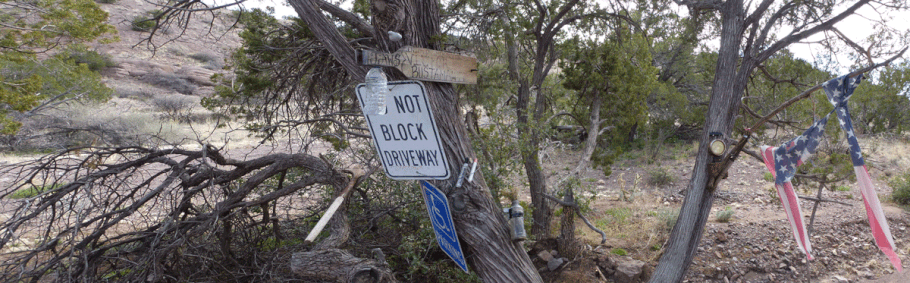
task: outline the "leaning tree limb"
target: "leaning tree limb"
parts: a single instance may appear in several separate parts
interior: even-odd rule
[[[382,251],[374,248],[374,259],[359,258],[337,247],[346,242],[351,233],[351,228],[346,213],[346,209],[341,208],[336,215],[332,208],[336,208],[341,205],[345,198],[354,187],[361,182],[365,174],[361,172],[354,172],[346,186],[337,185],[336,199],[311,232],[306,241],[311,242],[318,235],[322,228],[320,224],[324,225],[331,218],[331,234],[317,244],[313,246],[313,250],[294,253],[289,264],[291,271],[302,277],[340,282],[398,282],[385,260]]]
[[[543,198],[544,197],[560,205],[568,207],[573,207],[575,212],[577,216],[579,216],[588,227],[602,236],[601,244],[604,244],[606,241],[606,233],[601,230],[596,228],[585,216],[580,213],[580,210],[577,204],[573,202],[566,202],[559,199],[553,196],[547,194],[543,194]]]
[[[745,130],[747,134],[752,132],[751,131],[760,127],[774,116],[796,102],[809,97],[814,92],[823,88],[824,84],[823,82],[801,93],[786,101],[756,122],[750,127]],[[884,61],[849,73],[848,76],[852,78],[880,67],[889,65],[893,61],[901,57],[907,51],[908,47],[906,47],[895,55]]]

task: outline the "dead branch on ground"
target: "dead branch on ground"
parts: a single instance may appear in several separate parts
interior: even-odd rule
[[[276,263],[271,259],[255,257],[257,247],[237,248],[258,232],[271,233],[270,220],[254,218],[255,210],[274,204],[283,197],[295,194],[313,194],[318,186],[344,186],[348,177],[322,158],[305,154],[274,154],[244,161],[227,158],[215,147],[206,144],[202,150],[157,149],[138,147],[92,147],[72,149],[31,161],[3,168],[2,174],[15,177],[12,185],[0,191],[0,198],[7,208],[2,212],[10,217],[0,224],[0,249],[16,249],[0,261],[0,282],[38,281],[50,278],[60,281],[93,281],[103,278],[118,281],[173,280],[196,273],[233,274],[239,278],[265,278],[259,272]],[[219,263],[188,269],[199,258]],[[253,261],[256,268],[238,268],[240,261]],[[9,199],[24,191],[34,195],[18,199]],[[294,206],[322,205],[304,202]]]

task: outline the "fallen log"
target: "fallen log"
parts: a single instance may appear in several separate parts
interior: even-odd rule
[[[291,258],[290,263],[291,270],[296,274],[304,277],[335,282],[350,282],[359,283],[374,282],[376,283],[397,282],[384,262],[371,259],[358,258],[343,250],[337,249],[327,249],[322,250],[294,253]]]

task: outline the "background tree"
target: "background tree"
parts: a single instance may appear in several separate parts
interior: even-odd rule
[[[888,132],[898,134],[902,133],[910,127],[910,102],[907,95],[908,91],[907,87],[910,80],[910,66],[906,61],[883,69],[873,81],[858,89],[866,95],[854,98],[850,102],[850,106],[854,111],[855,121],[857,130],[869,134],[883,133]]]
[[[522,161],[529,184],[529,189],[534,209],[533,214],[532,234],[539,239],[548,238],[553,210],[551,202],[542,195],[548,193],[545,174],[543,174],[539,155],[541,141],[543,137],[540,127],[551,107],[551,97],[544,83],[560,56],[560,52],[557,48],[561,36],[575,23],[582,20],[594,18],[621,17],[620,15],[607,12],[596,5],[588,5],[579,1],[570,1],[566,2],[552,1],[548,3],[535,1],[530,3],[515,3],[515,7],[502,15],[502,37],[507,49],[508,74],[510,79],[517,83],[517,93],[515,106]],[[526,51],[527,57],[522,56]]]
[[[605,174],[609,175],[609,161],[612,157],[607,148],[617,148],[636,136],[637,127],[648,124],[647,116],[648,110],[647,100],[657,84],[657,69],[651,64],[652,58],[646,39],[639,34],[632,33],[626,25],[619,23],[605,43],[591,40],[582,41],[577,37],[565,43],[566,46],[575,46],[575,52],[559,65],[564,69],[561,75],[566,78],[563,83],[566,87],[577,91],[579,97],[576,103],[574,114],[579,117],[588,117],[587,136],[581,158],[576,172],[589,166],[591,158],[598,150],[597,166],[604,168]],[[605,131],[611,134],[604,137],[598,147],[598,141]]]
[[[92,52],[79,44],[87,42],[115,33],[114,28],[106,23],[108,14],[100,9],[94,1],[88,0],[60,1],[27,1],[12,0],[0,2],[0,20],[2,24],[0,31],[0,106],[0,134],[11,135],[17,133],[22,119],[63,100],[78,98],[103,99],[110,95],[110,91],[104,87],[97,72],[101,66],[88,64],[80,59],[88,59]],[[103,58],[97,58],[93,62],[104,62]],[[54,53],[62,53],[57,56],[46,56]],[[45,54],[41,59],[37,54]],[[60,50],[68,46],[72,48]]]

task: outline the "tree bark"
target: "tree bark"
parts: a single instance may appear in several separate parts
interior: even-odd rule
[[[578,208],[575,206],[563,206],[563,210],[560,228],[561,233],[557,241],[559,253],[562,257],[572,260],[581,253],[579,250],[580,246],[575,236],[575,215]],[[573,190],[570,188],[566,190],[563,202],[571,204],[576,204],[574,199]]]
[[[582,155],[578,165],[573,172],[580,173],[589,165],[597,144],[597,140],[600,132],[600,126],[602,122],[600,118],[600,111],[603,98],[595,93],[591,107],[590,120],[590,124],[587,130],[588,134],[585,143]]]
[[[292,255],[289,265],[294,273],[303,277],[336,282],[397,282],[386,266],[382,263],[369,259],[359,258],[352,255],[345,251],[337,249],[326,249],[313,251],[296,253]]]
[[[453,216],[458,235],[464,246],[470,267],[486,282],[543,282],[520,243],[512,243],[507,221],[502,215],[501,210],[494,201],[481,173],[477,171],[473,182],[465,182],[462,189],[452,191],[455,180],[435,181],[434,185],[452,195],[456,202],[460,194],[464,199],[464,208],[459,208],[455,202]],[[445,145],[446,154],[449,158],[450,166],[455,173],[461,166],[460,161],[475,156],[467,137],[467,131],[457,110],[456,94],[449,84],[427,84],[427,86],[437,125],[440,125],[440,137]]]
[[[336,61],[343,65],[345,69],[353,78],[364,78],[367,72],[366,67],[360,66],[356,59],[356,53],[354,49],[348,42],[346,38],[338,31],[336,26],[324,16],[313,0],[288,0],[288,3],[294,8],[300,19],[304,20],[307,24],[309,28],[330,53],[335,57]]]
[[[465,182],[462,188],[455,190],[454,185],[461,166],[461,161],[475,156],[458,105],[458,97],[451,84],[443,83],[424,82],[444,150],[448,158],[450,171],[455,172],[449,180],[433,181],[434,185],[448,194],[453,205],[453,219],[470,268],[485,282],[543,282],[520,243],[512,243],[506,220],[492,198],[481,172],[475,173],[474,182]],[[382,52],[394,52],[401,45],[435,49],[429,39],[439,34],[439,8],[436,0],[392,0],[382,1],[383,9],[373,8],[374,26],[377,44]],[[327,28],[328,20],[323,17],[311,0],[289,0],[300,16],[312,28],[318,25]],[[349,45],[342,47],[333,47],[328,50],[339,60],[347,60],[341,64],[357,79],[364,78],[365,67],[359,66],[352,56],[348,56],[348,50],[354,50]],[[321,42],[338,43],[340,34],[332,25],[332,31],[316,33]],[[385,32],[391,29],[404,35],[403,42],[389,42]],[[406,79],[398,72],[392,72],[389,80]],[[324,33],[329,38],[322,38]],[[374,0],[374,5],[380,0]]]
[[[546,97],[541,93],[542,85],[550,70],[557,60],[554,38],[564,26],[581,18],[581,16],[566,16],[575,9],[580,0],[570,0],[559,8],[557,13],[551,17],[547,16],[546,7],[535,1],[539,13],[532,32],[536,40],[534,50],[533,66],[530,82],[519,74],[517,58],[517,49],[515,40],[511,34],[506,31],[506,42],[508,46],[508,56],[510,77],[519,84],[518,91],[518,97],[516,105],[518,133],[521,140],[526,142],[522,147],[521,154],[524,167],[529,183],[533,209],[532,216],[533,223],[531,233],[538,239],[550,238],[550,224],[553,213],[553,204],[544,196],[547,192],[546,178],[542,171],[539,153],[540,131],[535,127],[540,125],[545,108]],[[533,109],[528,109],[532,92],[536,92],[534,97],[535,101]],[[533,117],[528,116],[532,110]]]
[[[529,181],[529,189],[533,206],[532,217],[533,223],[531,231],[532,235],[537,239],[545,239],[550,238],[550,225],[553,213],[553,207],[549,201],[541,195],[548,193],[547,190],[546,178],[542,170],[539,158],[539,144],[537,140],[538,131],[533,130],[528,130],[528,132],[535,137],[530,137],[527,146],[533,148],[522,151],[522,159],[526,174]]]
[[[543,173],[539,159],[539,131],[533,126],[540,123],[530,123],[529,110],[529,103],[531,96],[531,91],[528,82],[518,74],[517,49],[514,40],[511,36],[507,36],[509,67],[512,79],[518,81],[518,98],[516,104],[517,128],[520,140],[524,142],[520,147],[522,162],[529,184],[529,191],[532,201],[532,225],[531,234],[538,239],[545,239],[550,237],[550,224],[552,216],[552,205],[543,195],[547,193],[546,179]],[[539,91],[535,98],[539,100],[544,100]],[[539,72],[535,68],[535,73]],[[539,106],[535,105],[535,109]]]
[[[744,19],[742,15],[742,0],[728,0],[722,10],[722,20],[721,43],[714,81],[704,128],[695,164],[678,220],[671,233],[668,245],[652,277],[650,282],[681,282],[693,259],[706,224],[714,198],[714,189],[707,186],[709,177],[708,166],[710,159],[707,147],[710,132],[730,133],[745,85],[744,76],[748,77],[748,72],[737,72]],[[752,70],[745,63],[739,70]]]

